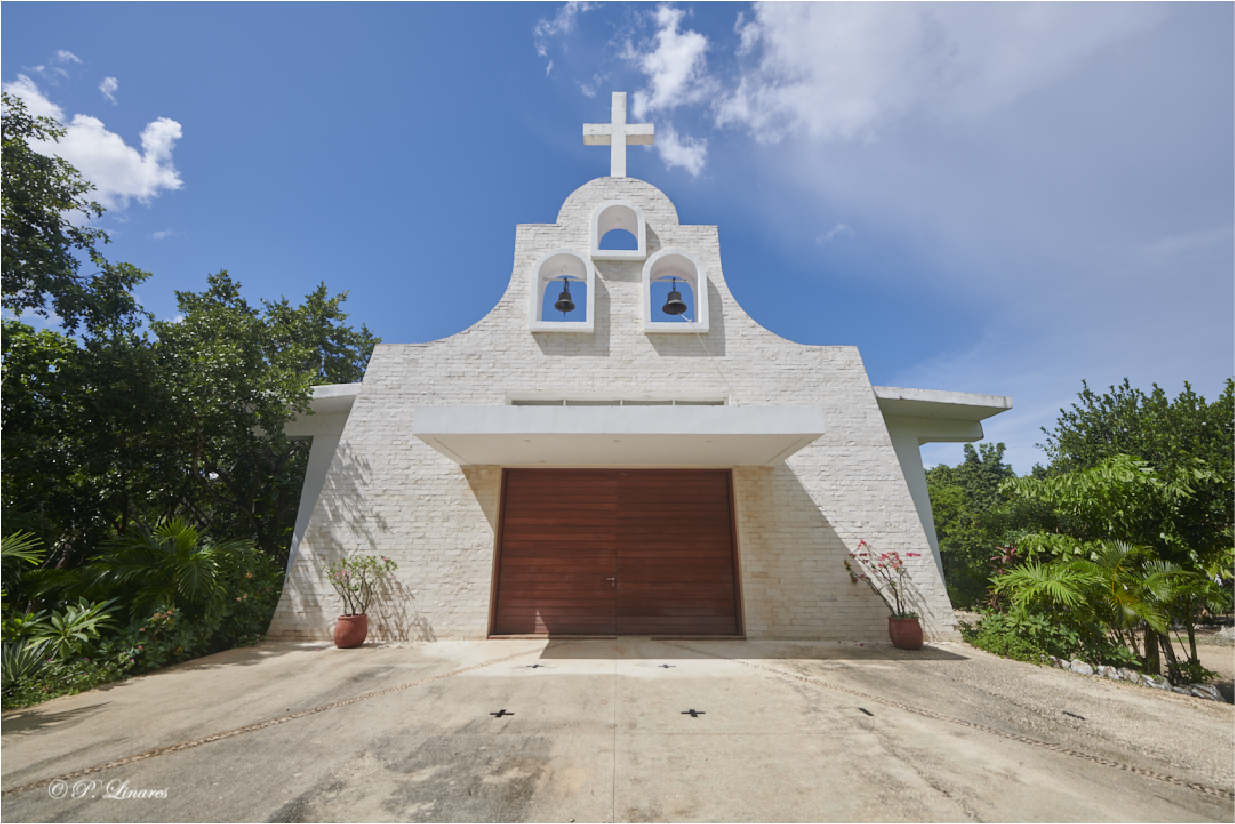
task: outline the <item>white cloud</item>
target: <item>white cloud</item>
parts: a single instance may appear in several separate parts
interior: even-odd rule
[[[173,230],[168,229],[154,232],[151,237],[155,240],[162,240],[171,237],[177,236],[177,233]]]
[[[706,164],[707,152],[707,140],[678,135],[672,124],[665,124],[658,129],[655,141],[660,156],[667,168],[682,166],[694,177],[698,177]]]
[[[754,21],[746,22],[744,11],[739,13],[733,30],[741,37],[739,48],[736,52],[736,56],[743,57],[751,53],[759,39],[761,31],[759,25]]]
[[[920,109],[943,118],[974,116],[1006,104],[1069,73],[1099,49],[1131,33],[1157,24],[1166,11],[1150,5],[1006,4],[759,3],[750,24],[739,18],[740,56],[763,46],[755,63],[740,74],[735,87],[716,105],[717,125],[745,126],[761,141],[774,142],[794,131],[816,138],[870,139],[899,117]]]
[[[603,75],[593,75],[592,80],[587,83],[576,81],[581,91],[587,98],[595,98],[599,87],[608,80],[611,76],[607,73]]]
[[[39,90],[36,83],[27,76],[19,74],[17,80],[2,84],[3,91],[22,99],[31,115],[51,118],[59,122],[63,122],[64,118],[63,110],[45,97]]]
[[[29,77],[20,74],[17,80],[3,85],[3,91],[22,97],[31,113],[52,117],[65,124],[65,136],[57,143],[31,144],[40,153],[59,155],[79,170],[83,176],[98,188],[93,194],[108,209],[125,207],[132,198],[144,203],[165,189],[179,189],[183,184],[171,160],[174,143],[183,136],[180,124],[163,116],[148,124],[141,134],[142,151],[127,145],[122,137],[107,130],[100,119],[78,114],[66,123],[63,110],[45,97]]]
[[[816,243],[823,245],[830,243],[835,237],[842,234],[853,237],[854,233],[852,228],[842,223],[837,223],[835,226],[823,235],[816,238]]]
[[[679,30],[684,11],[663,5],[654,13],[658,29],[648,50],[640,51],[629,43],[622,56],[650,78],[648,87],[636,92],[633,97],[633,112],[636,118],[641,119],[650,111],[669,111],[677,107],[706,101],[719,86],[707,73],[706,52],[711,48],[707,37],[692,30],[683,32]]]
[[[114,106],[117,102],[114,95],[118,88],[118,83],[117,78],[108,75],[99,85],[99,89],[101,93],[111,101]]]
[[[562,6],[552,20],[540,19],[533,31],[535,47],[539,56],[547,58],[549,50],[549,42],[552,38],[571,34],[575,29],[579,14],[597,8],[596,4],[575,0],[571,0]],[[552,69],[553,61],[550,59],[546,74]]]
[[[51,83],[56,84],[63,78],[68,78],[69,74],[65,66],[71,63],[82,64],[82,60],[72,53],[66,50],[59,50],[52,59],[49,66],[41,65],[29,67],[30,70],[48,79]]]

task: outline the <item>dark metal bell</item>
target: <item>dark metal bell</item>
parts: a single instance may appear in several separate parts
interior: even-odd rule
[[[556,310],[565,313],[571,312],[575,309],[575,305],[568,290],[564,290],[560,294],[558,299],[554,306]]]
[[[665,314],[672,315],[680,315],[686,312],[687,306],[683,300],[680,292],[672,289],[668,294],[668,299],[662,310]]]

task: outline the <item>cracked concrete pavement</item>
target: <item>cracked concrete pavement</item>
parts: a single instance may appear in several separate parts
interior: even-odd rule
[[[834,821],[880,820],[1231,821],[1235,814],[1235,707],[1000,659],[962,644],[938,644],[909,653],[882,644],[620,639],[377,645],[343,651],[321,644],[269,643],[199,659],[120,684],[3,715],[0,810],[8,821],[382,821]],[[198,744],[53,782],[58,778],[185,742]],[[264,727],[206,742],[200,739],[262,723]]]

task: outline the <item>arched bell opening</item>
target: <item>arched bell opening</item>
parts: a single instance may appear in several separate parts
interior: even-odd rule
[[[593,210],[590,229],[591,257],[597,260],[644,260],[646,256],[646,222],[642,209],[632,201],[614,200],[601,203]]]
[[[530,330],[535,331],[591,332],[594,328],[594,302],[595,270],[589,258],[576,250],[560,249],[542,256],[533,267],[530,288]]]
[[[670,248],[661,251],[649,258],[643,270],[644,314],[644,332],[708,332],[707,272],[701,262],[686,250]]]
[[[546,284],[543,290],[541,312],[541,321],[547,323],[566,323],[584,321],[587,305],[588,285],[585,279],[578,278],[554,280]]]
[[[664,279],[651,282],[651,303],[654,320],[664,322],[676,321],[680,315],[684,320],[693,320],[696,316],[696,304],[693,287],[687,282],[669,275]]]
[[[605,233],[600,242],[599,249],[603,251],[638,251],[638,242],[634,234],[626,229],[614,228]]]

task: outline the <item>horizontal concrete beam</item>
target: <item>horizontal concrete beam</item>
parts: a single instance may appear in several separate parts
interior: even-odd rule
[[[360,394],[361,384],[346,384],[342,385],[326,385],[313,387],[313,397],[309,404],[312,415],[298,415],[284,426],[284,435],[293,438],[301,438],[329,434],[337,436],[341,432],[356,398]]]
[[[980,421],[1013,408],[1012,399],[1006,396],[1001,396],[894,387],[873,387],[879,407],[886,418],[890,416],[908,418],[940,418],[956,420]]]
[[[918,445],[935,442],[969,442],[982,440],[984,435],[981,423],[977,421],[955,420],[936,418],[911,418],[897,417],[885,414],[884,419],[890,435],[894,438],[901,436],[911,436],[916,438]]]
[[[580,466],[774,466],[825,433],[823,410],[816,406],[459,406],[418,406],[413,413],[412,434],[460,465],[547,467]]]

